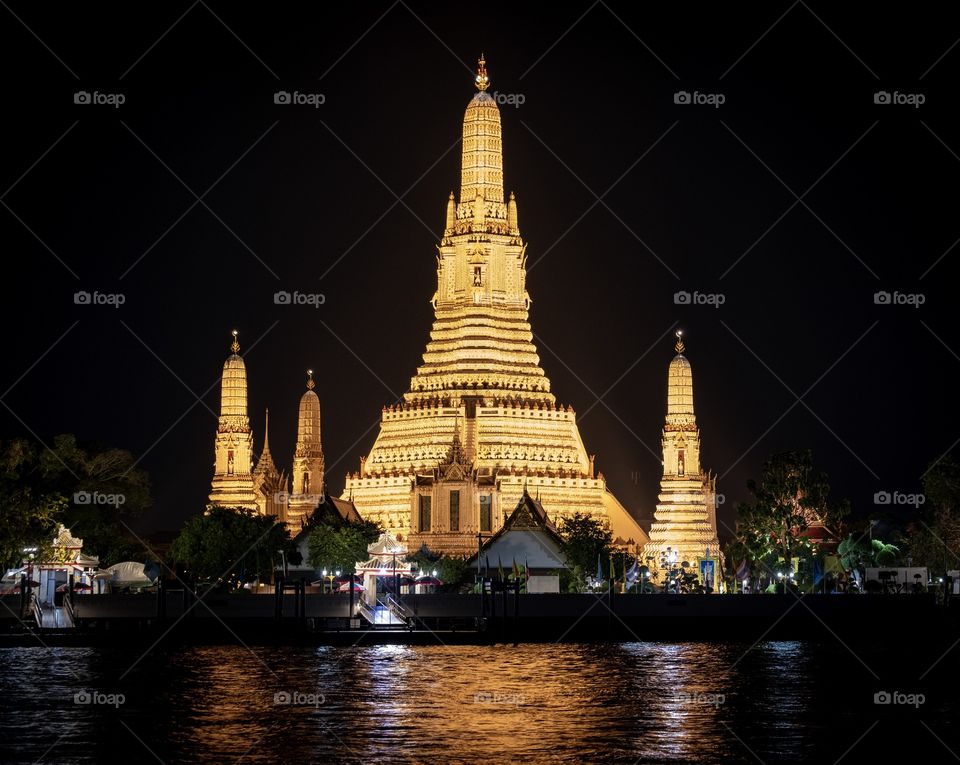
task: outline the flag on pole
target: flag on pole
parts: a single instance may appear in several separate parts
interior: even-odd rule
[[[814,558],[813,567],[813,585],[818,586],[821,582],[824,576],[824,563],[818,558]]]
[[[515,579],[519,579],[520,572],[515,557],[514,557],[512,565],[511,574]]]
[[[504,572],[502,562],[502,558],[498,557],[498,573],[500,581],[504,581]]]
[[[739,564],[737,568],[735,576],[738,582],[741,582],[749,576],[749,565],[748,561],[744,558]]]

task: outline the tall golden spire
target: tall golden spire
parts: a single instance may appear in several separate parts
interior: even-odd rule
[[[248,428],[249,426],[247,418],[247,384],[245,364],[239,354],[238,331],[233,329],[232,334],[233,340],[231,346],[232,355],[228,357],[224,364],[221,382],[221,416],[231,416],[242,417]]]
[[[668,372],[668,390],[667,425],[679,425],[684,424],[694,426],[695,422],[693,391],[692,369],[689,361],[683,354],[685,347],[682,337],[682,329],[676,332],[677,341],[675,345],[676,355],[669,365]]]
[[[269,408],[266,408],[265,413],[265,425],[264,436],[263,455],[269,455]]]
[[[287,510],[287,522],[294,523],[307,517],[318,504],[320,495],[324,489],[324,458],[321,440],[321,419],[319,398],[314,390],[313,370],[307,370],[308,378],[305,391],[300,400],[296,446],[294,454],[292,475],[293,481],[292,491],[295,496],[290,499]]]
[[[245,362],[239,354],[238,331],[232,330],[231,354],[224,362],[221,380],[221,404],[215,443],[215,465],[209,498],[210,504],[225,507],[244,507],[255,511],[257,507],[251,472],[252,464],[253,438],[247,411],[247,380]]]
[[[486,91],[489,86],[489,79],[486,68],[486,63],[484,54],[482,52],[478,61],[477,72],[475,80],[475,84],[479,91]]]
[[[474,205],[479,196],[485,202],[476,206],[473,218],[486,214],[487,203],[504,204],[503,177],[503,165],[500,115],[496,100],[487,91],[489,84],[485,59],[482,55],[479,60],[475,83],[478,90],[469,103],[464,115],[462,141],[461,184],[459,200],[461,204]],[[505,218],[505,214],[494,217]]]

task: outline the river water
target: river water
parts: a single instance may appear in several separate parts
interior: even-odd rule
[[[950,654],[920,681],[918,677],[940,654],[920,655],[906,671],[894,654],[866,655],[829,641],[824,643],[768,642],[755,645],[728,643],[525,644],[518,646],[381,646],[348,648],[172,647],[155,650],[146,656],[133,648],[0,648],[0,697],[3,701],[0,759],[3,763],[277,763],[436,763],[476,761],[574,763],[878,762],[954,761],[951,752],[960,752],[955,726],[960,708],[949,692],[958,665]],[[875,704],[875,692],[901,693],[892,705]]]

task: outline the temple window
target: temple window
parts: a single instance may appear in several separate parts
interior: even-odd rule
[[[482,286],[482,266],[475,266],[473,272],[473,286]]]
[[[480,494],[480,532],[488,532],[492,531],[492,494]]]
[[[419,506],[418,529],[421,532],[429,532],[431,527],[431,496],[427,495],[419,495]]]
[[[678,476],[685,476],[685,463],[684,450],[678,450]]]
[[[460,511],[460,494],[459,490],[450,491],[449,500],[450,521],[449,526],[449,530],[453,532],[459,531]]]
[[[231,448],[227,453],[227,473],[232,475],[234,472],[234,452]]]

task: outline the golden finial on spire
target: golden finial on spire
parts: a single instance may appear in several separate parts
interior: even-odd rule
[[[315,387],[315,383],[313,379],[313,371],[314,370],[310,369],[306,371],[308,375],[307,388],[312,391]]]
[[[232,352],[235,354],[237,354],[240,348],[238,340],[238,330],[232,330],[233,341],[230,347]]]
[[[677,341],[675,345],[675,349],[678,354],[682,354],[684,352],[685,348],[682,338],[683,330],[677,330],[676,333]]]
[[[489,82],[486,66],[485,56],[482,52],[478,61],[477,72],[475,80],[476,87],[482,92],[488,90]]]

